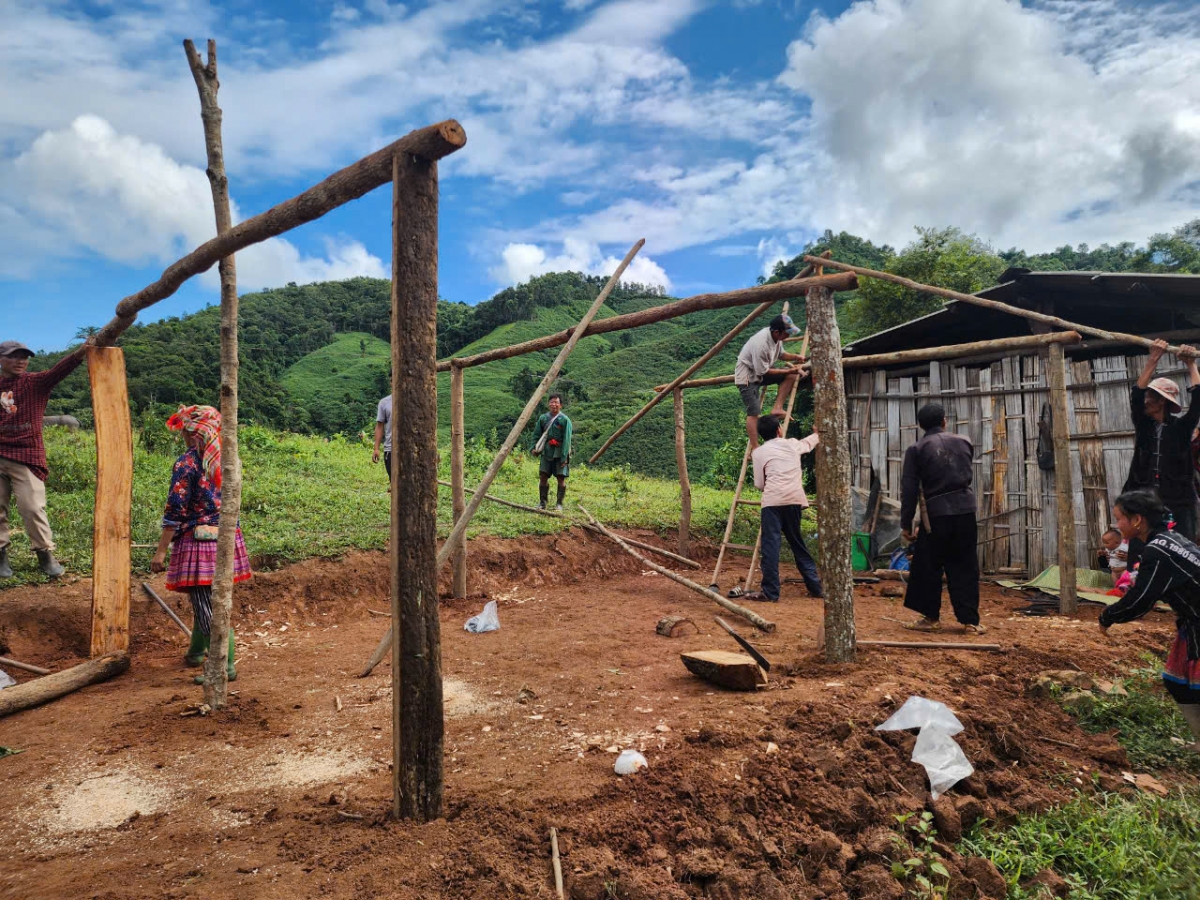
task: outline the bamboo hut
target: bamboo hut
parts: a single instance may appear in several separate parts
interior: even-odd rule
[[[1039,423],[1049,435],[1049,392],[1046,347],[927,362],[854,367],[853,358],[1042,333],[1054,330],[1044,324],[954,300],[932,314],[859,340],[844,347],[852,482],[862,497],[875,488],[884,499],[899,503],[903,452],[919,435],[915,412],[926,402],[938,401],[947,409],[948,429],[970,437],[976,449],[974,486],[978,502],[978,551],[983,572],[1036,573],[1059,560],[1052,453],[1038,455]],[[1145,347],[1090,339],[1064,347],[1066,354],[1071,483],[1074,510],[1076,563],[1087,568],[1111,519],[1111,504],[1123,486],[1131,460],[1134,436],[1129,413],[1129,391],[1146,361]],[[1200,276],[1074,272],[1035,272],[1012,268],[1001,275],[1001,283],[977,296],[1086,325],[1179,343],[1200,342]],[[1159,363],[1159,372],[1187,388],[1184,366],[1170,353]]]

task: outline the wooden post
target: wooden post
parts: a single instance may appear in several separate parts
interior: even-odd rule
[[[816,452],[816,470],[820,501],[818,541],[825,601],[824,631],[826,660],[830,662],[851,662],[855,656],[855,631],[851,558],[851,483],[848,432],[843,372],[841,362],[841,343],[832,294],[827,288],[813,288],[808,292],[807,305],[808,332],[811,336],[812,375],[814,387],[815,428],[820,437]]]
[[[235,259],[231,253],[218,261],[221,297],[220,313],[221,514],[218,534],[216,568],[212,582],[212,608],[209,651],[204,666],[204,700],[213,710],[225,706],[227,701],[227,665],[236,549],[236,535],[239,521],[242,485],[238,438],[238,301]],[[223,158],[222,137],[222,112],[219,106],[216,43],[210,39],[207,43],[208,62],[204,65],[191,40],[184,40],[185,52],[199,93],[207,157],[207,172],[213,201],[217,236],[227,235],[232,226],[228,186]]]
[[[465,436],[464,431],[464,388],[462,367],[451,366],[451,462],[452,522],[457,523],[465,511],[464,476]],[[467,597],[467,557],[465,532],[455,546],[452,559],[453,570],[452,585],[453,596],[458,600]]]
[[[437,581],[436,507],[437,501],[436,317],[438,261],[438,163],[402,152],[394,157],[392,319],[391,323],[394,421],[404,425],[393,430],[393,480],[390,560],[392,568],[392,619],[400,636],[392,645],[393,736],[393,812],[396,817],[426,822],[439,818],[442,812],[444,719]]]
[[[680,484],[681,510],[679,528],[679,555],[687,557],[690,549],[690,524],[692,509],[691,487],[688,471],[685,442],[686,438],[683,393],[681,388],[675,387],[673,391],[675,435],[675,447],[678,475]]]
[[[504,462],[511,452],[538,404],[558,375],[570,354],[636,254],[646,242],[642,239],[637,242],[626,255],[577,326],[526,405],[481,481],[466,508],[437,555],[435,573],[445,564],[488,491]],[[392,641],[394,631],[390,626],[360,675],[365,678],[382,659]],[[393,498],[397,482],[393,481]]]
[[[1069,416],[1066,383],[1066,368],[1063,344],[1053,342],[1049,346],[1048,369],[1049,394],[1052,413],[1052,428],[1055,462],[1055,488],[1058,523],[1058,562],[1060,573],[1060,612],[1065,615],[1076,615],[1078,611],[1076,579],[1076,538],[1070,457]]]
[[[131,531],[133,464],[132,434],[123,351],[118,348],[87,347],[87,358],[95,425],[97,470],[93,538],[93,564],[91,656],[128,651],[131,566]]]

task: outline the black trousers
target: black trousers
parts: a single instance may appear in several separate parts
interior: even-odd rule
[[[391,477],[391,451],[384,451],[383,456],[384,464],[389,483],[390,485]]]
[[[930,519],[931,533],[921,527],[916,541],[905,598],[904,606],[932,620],[940,620],[943,571],[947,579],[951,603],[957,620],[964,625],[979,625],[979,572],[976,548],[976,517],[974,512],[957,515],[937,516]]]
[[[797,566],[811,596],[818,597],[823,596],[822,586],[815,562],[807,550],[800,528],[802,508],[798,505],[761,507],[761,591],[769,600],[778,601],[780,594],[779,562],[782,538],[786,538],[791,549]]]

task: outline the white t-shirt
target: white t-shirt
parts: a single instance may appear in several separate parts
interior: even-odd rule
[[[752,454],[754,485],[762,491],[761,507],[797,505],[807,508],[808,502],[802,479],[801,455],[812,451],[819,442],[818,434],[814,433],[801,440],[778,437],[768,441],[755,448]]]
[[[380,400],[378,405],[376,422],[384,425],[384,433],[383,450],[390,453],[392,449],[392,411],[393,405],[392,396],[388,395]]]
[[[743,346],[738,356],[734,376],[734,383],[740,385],[754,384],[762,382],[765,375],[780,358],[783,351],[783,343],[773,340],[769,327],[765,327],[750,338]]]
[[[1104,549],[1109,562],[1109,568],[1114,574],[1118,574],[1124,571],[1127,567],[1128,541],[1122,540],[1118,547],[1112,550]]]

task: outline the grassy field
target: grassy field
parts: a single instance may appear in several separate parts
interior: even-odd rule
[[[336,436],[329,439],[280,433],[250,425],[241,430],[244,477],[242,525],[252,555],[271,567],[315,556],[336,556],[351,549],[382,549],[387,539],[388,497],[383,466],[370,463],[370,445]],[[48,483],[48,508],[60,555],[73,574],[90,574],[95,480],[94,438],[90,432],[47,429],[46,438],[51,473]],[[632,473],[623,467],[602,470],[573,465],[568,494],[568,511],[581,501],[602,521],[619,526],[652,528],[665,535],[678,527],[679,484]],[[176,439],[160,427],[135,436],[133,539],[136,544],[155,544],[173,460],[183,449]],[[485,502],[467,530],[469,536],[485,533],[503,537],[557,532],[567,526],[560,521]],[[537,463],[520,450],[508,459],[491,491],[501,498],[532,505],[537,503]],[[693,489],[693,532],[718,539],[722,533],[733,493],[695,485]],[[42,581],[27,539],[16,520],[11,555],[16,576],[8,585]],[[467,487],[476,485],[495,453],[478,437],[467,444]],[[758,521],[752,507],[739,510],[737,540],[752,543]],[[439,490],[440,535],[448,533],[450,517],[449,489]],[[147,572],[153,549],[135,546],[133,560],[136,571]],[[440,477],[449,480],[448,451],[443,447]]]

